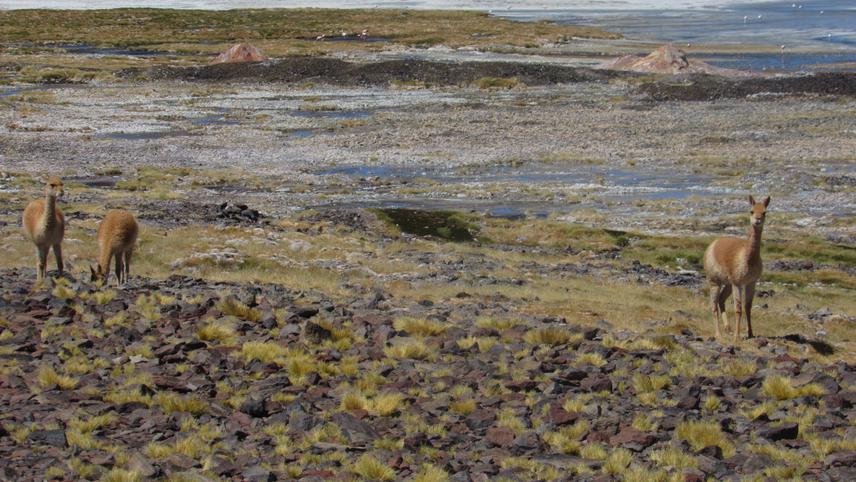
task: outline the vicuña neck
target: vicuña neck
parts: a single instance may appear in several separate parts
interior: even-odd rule
[[[44,215],[45,217],[44,222],[45,226],[53,226],[56,222],[56,197],[50,194],[46,195],[46,206]]]
[[[751,226],[748,233],[749,251],[750,259],[758,259],[760,256],[760,251],[761,241],[763,226]]]

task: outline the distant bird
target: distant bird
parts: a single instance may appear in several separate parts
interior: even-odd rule
[[[798,8],[798,9],[802,9],[803,7],[803,5],[799,5]]]
[[[348,33],[346,31],[342,31],[341,34],[342,37],[347,37],[348,35]]]
[[[745,25],[748,21],[748,16],[744,16],[743,21],[743,22]]]
[[[794,4],[796,3],[792,4],[792,8],[796,8],[796,4]]]
[[[758,19],[762,19],[762,15],[758,15],[757,17]]]
[[[823,15],[824,13],[823,9],[822,11],[821,9],[820,14]]]
[[[828,41],[829,40],[831,40],[831,33],[829,34],[827,34]]]

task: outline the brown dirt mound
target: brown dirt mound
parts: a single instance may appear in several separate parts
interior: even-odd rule
[[[669,44],[660,47],[646,57],[641,57],[634,55],[623,56],[613,60],[605,62],[596,67],[599,69],[629,71],[642,73],[675,74],[710,74],[728,76],[742,76],[750,74],[737,70],[720,68],[700,61],[688,58],[686,52]]]
[[[268,59],[266,58],[258,48],[250,44],[244,43],[240,43],[233,46],[226,51],[218,55],[211,63],[214,64],[233,63],[256,62],[260,62]]]

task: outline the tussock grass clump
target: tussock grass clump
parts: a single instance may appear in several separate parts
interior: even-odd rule
[[[603,473],[613,475],[621,474],[625,472],[626,469],[629,465],[632,459],[632,455],[629,450],[622,448],[618,448],[613,450],[606,459],[602,468]]]
[[[380,416],[388,416],[398,412],[402,404],[403,396],[398,393],[382,393],[375,397],[371,402],[370,407],[370,411]]]
[[[283,360],[288,354],[288,349],[276,343],[270,342],[254,342],[250,341],[243,344],[240,353],[247,363],[255,359],[259,360],[263,363],[278,363]]]
[[[394,470],[381,462],[369,454],[365,454],[356,461],[352,468],[352,472],[358,475],[365,480],[372,481],[387,481],[394,480],[396,474]]]
[[[588,364],[599,367],[604,365],[607,363],[603,356],[598,353],[592,352],[594,353],[584,353],[577,356],[576,361],[578,365]]]
[[[799,397],[808,396],[813,396],[818,397],[825,394],[825,390],[819,384],[813,383],[798,387],[794,387],[791,380],[787,377],[776,375],[771,375],[766,378],[762,386],[763,392],[769,396],[778,400],[788,400]]]
[[[582,446],[579,452],[580,456],[586,459],[593,460],[605,460],[609,454],[602,444],[594,443],[587,443]]]
[[[41,387],[47,389],[55,386],[62,390],[72,390],[77,386],[78,380],[75,378],[70,376],[58,374],[52,366],[44,365],[39,369],[38,376],[38,382]]]
[[[517,416],[514,410],[509,408],[505,408],[500,410],[497,416],[497,425],[500,427],[507,428],[515,433],[519,433],[526,429],[526,426],[523,420]]]
[[[393,324],[394,328],[398,331],[403,331],[412,336],[421,337],[434,336],[444,333],[449,327],[441,322],[424,318],[402,317],[395,320]]]
[[[191,396],[184,397],[172,392],[160,392],[155,397],[154,402],[161,407],[162,410],[167,413],[186,412],[197,416],[204,413],[209,409],[205,402]]]
[[[709,446],[716,446],[720,447],[726,457],[731,456],[734,452],[734,448],[721,429],[718,423],[710,421],[686,421],[679,424],[675,430],[675,436],[680,440],[684,440],[688,442],[693,450],[697,451]]]
[[[253,322],[258,322],[262,316],[260,311],[249,307],[233,297],[224,297],[217,305],[217,309],[227,316],[233,316],[242,320]]]
[[[655,432],[658,428],[658,424],[652,415],[645,413],[639,413],[634,419],[632,423],[633,427],[643,432]]]
[[[491,349],[499,340],[493,337],[465,337],[467,338],[460,339],[456,342],[459,347],[463,349],[470,349],[472,346],[477,345],[480,352],[484,353]]]
[[[111,302],[116,297],[117,293],[116,291],[111,289],[106,290],[98,291],[92,293],[92,299],[99,305],[104,305]]]
[[[758,368],[754,360],[724,359],[724,358],[720,360],[720,367],[723,372],[732,377],[739,379],[743,379],[753,375],[757,372]]]
[[[207,341],[215,341],[223,343],[230,343],[234,341],[237,335],[237,334],[232,324],[225,320],[216,320],[198,329],[197,334],[200,340]]]
[[[340,403],[340,408],[343,410],[367,410],[369,406],[369,400],[361,393],[353,391],[345,394]]]
[[[100,482],[138,482],[142,480],[142,475],[138,472],[114,467],[100,478]]]
[[[484,317],[484,316],[476,319],[475,323],[477,327],[484,329],[491,329],[503,332],[516,326],[520,323],[518,320],[510,318],[498,318]]]
[[[449,407],[452,412],[459,415],[466,416],[474,412],[477,407],[476,401],[473,399],[465,399],[452,402]]]
[[[651,461],[655,463],[658,467],[672,467],[677,469],[688,468],[694,468],[698,466],[698,462],[695,457],[682,451],[681,449],[674,447],[670,447],[659,450],[651,451],[650,457]]]
[[[588,422],[582,421],[569,426],[562,427],[556,431],[546,432],[543,436],[544,441],[556,452],[564,454],[579,454],[582,444],[579,439],[582,435],[588,431],[589,427]]]
[[[524,336],[524,341],[531,344],[538,345],[548,345],[555,346],[569,344],[576,344],[581,343],[583,339],[583,335],[579,333],[574,333],[564,328],[558,327],[545,327],[529,330]]]
[[[78,293],[71,287],[71,282],[66,279],[61,277],[54,280],[54,288],[52,291],[53,296],[65,300],[69,300],[74,298]]]
[[[407,341],[393,346],[385,347],[384,352],[389,358],[398,359],[410,359],[421,360],[429,358],[431,351],[427,345],[423,342],[418,340],[409,340]]]
[[[412,482],[447,482],[450,480],[448,474],[443,469],[431,464],[424,464],[412,480]]]
[[[662,375],[650,375],[636,374],[633,378],[633,382],[634,388],[637,394],[655,392],[669,386],[670,380],[668,376]]]

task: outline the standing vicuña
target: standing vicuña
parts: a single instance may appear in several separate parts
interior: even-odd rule
[[[760,277],[763,269],[760,251],[762,233],[767,207],[770,201],[769,195],[758,204],[751,195],[749,201],[751,205],[750,216],[750,228],[747,239],[728,237],[715,239],[708,247],[704,256],[704,266],[710,286],[710,295],[713,311],[716,335],[720,336],[719,325],[723,317],[726,330],[729,326],[725,311],[725,303],[733,290],[736,320],[734,338],[736,342],[739,338],[742,311],[745,310],[748,338],[753,337],[751,318],[751,311],[756,282]]]
[[[90,267],[93,281],[106,278],[109,274],[111,258],[115,257],[115,271],[118,285],[128,280],[129,266],[138,234],[138,225],[134,217],[130,212],[123,210],[110,210],[99,225],[97,235],[99,250],[99,259],[97,268]]]
[[[23,213],[23,224],[25,235],[36,245],[38,258],[37,279],[45,278],[47,271],[47,258],[49,250],[53,247],[59,275],[62,275],[64,270],[61,245],[64,236],[65,222],[63,214],[57,205],[57,201],[64,193],[62,181],[56,177],[51,177],[46,180],[45,198],[32,201],[27,205]]]

